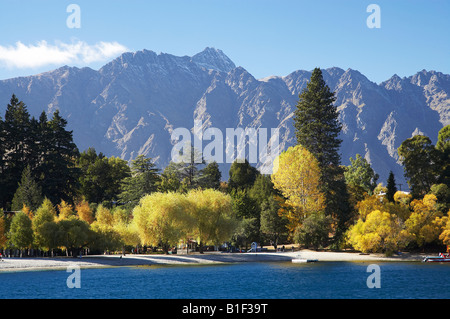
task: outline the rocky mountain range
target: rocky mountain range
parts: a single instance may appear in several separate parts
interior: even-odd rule
[[[30,114],[37,117],[44,110],[51,113],[58,108],[67,121],[81,152],[91,146],[109,156],[116,156],[129,160],[141,154],[154,158],[161,170],[170,162],[174,142],[170,136],[175,128],[193,129],[195,120],[202,122],[202,130],[213,127],[218,129],[225,134],[227,128],[268,128],[278,128],[280,133],[279,145],[282,150],[294,144],[293,114],[299,95],[309,80],[312,71],[298,70],[286,76],[274,76],[262,79],[256,79],[242,67],[237,67],[221,50],[207,48],[194,56],[178,56],[146,50],[124,53],[98,70],[65,66],[45,73],[0,81],[0,114],[3,115],[12,93],[27,104]],[[450,124],[450,75],[423,70],[411,76],[402,78],[396,75],[378,85],[356,70],[334,67],[323,70],[323,76],[328,85],[336,94],[336,105],[340,113],[339,118],[343,126],[341,152],[343,165],[349,165],[349,159],[358,153],[365,157],[380,176],[380,181],[385,183],[390,169],[394,172],[397,181],[403,189],[407,188],[403,175],[403,169],[398,160],[397,149],[403,140],[417,134],[426,134],[436,143],[438,131],[444,126]],[[224,181],[228,178],[229,163],[220,164]]]

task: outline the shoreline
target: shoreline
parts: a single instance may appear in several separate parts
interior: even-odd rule
[[[170,266],[177,265],[198,265],[219,264],[253,262],[285,262],[290,261],[294,258],[311,259],[316,259],[320,262],[332,261],[355,262],[416,262],[421,261],[427,254],[414,254],[404,253],[400,256],[386,257],[382,254],[362,254],[355,252],[314,251],[305,249],[300,251],[290,252],[268,252],[246,253],[234,253],[206,252],[202,254],[197,253],[173,255],[148,255],[144,254],[140,255],[129,254],[122,257],[119,255],[87,255],[82,258],[64,257],[22,257],[4,258],[0,263],[0,273],[5,272],[15,272],[49,270],[66,270],[68,267],[77,266],[82,269],[89,268],[103,268],[164,265]]]

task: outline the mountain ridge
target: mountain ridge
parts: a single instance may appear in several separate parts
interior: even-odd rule
[[[153,157],[161,168],[167,165],[173,143],[170,138],[173,129],[181,126],[192,130],[195,120],[201,120],[204,128],[217,127],[225,133],[226,128],[280,128],[280,146],[284,149],[295,143],[292,116],[301,91],[309,80],[312,71],[296,70],[285,76],[271,76],[258,80],[244,68],[236,65],[219,49],[207,48],[195,55],[178,57],[170,54],[145,50],[124,53],[103,66],[97,71],[87,67],[80,68],[64,66],[54,70],[30,76],[14,78],[0,81],[0,109],[3,114],[12,92],[26,103],[31,114],[37,117],[43,109],[49,113],[59,108],[61,113],[69,122],[68,128],[74,131],[74,139],[81,150],[93,147],[109,156],[117,156],[129,160],[141,154]],[[396,74],[377,85],[357,70],[332,67],[323,70],[324,80],[336,94],[336,105],[340,113],[339,119],[343,126],[341,137],[343,141],[341,149],[343,165],[349,165],[349,159],[358,153],[365,157],[380,176],[381,183],[386,181],[389,170],[393,170],[399,183],[406,185],[396,151],[402,141],[421,131],[435,142],[439,129],[450,123],[450,76],[437,71],[422,70],[413,75],[401,78]],[[220,165],[225,180],[228,173],[229,164],[225,163]]]

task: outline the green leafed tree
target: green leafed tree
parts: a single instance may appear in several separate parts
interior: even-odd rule
[[[414,198],[421,198],[430,191],[432,185],[437,182],[438,168],[436,164],[439,161],[438,154],[429,137],[421,135],[417,135],[407,139],[402,143],[398,149],[398,153],[403,164],[405,175]]]
[[[360,155],[361,154],[356,154],[356,159],[350,158],[351,165],[347,167],[344,173],[345,178],[347,185],[355,186],[362,190],[372,196],[374,190],[377,185],[377,181],[379,177],[374,171],[371,167],[367,160]]]
[[[119,201],[133,207],[137,205],[142,197],[148,194],[150,194],[156,191],[160,180],[157,169],[151,158],[146,158],[144,155],[140,155],[131,162],[131,176],[124,178],[121,187],[122,192],[118,195]]]
[[[260,210],[259,203],[249,195],[249,191],[246,189],[235,189],[230,194],[232,198],[232,205],[233,211],[240,224],[233,240],[235,245],[248,247],[253,241],[260,242]]]
[[[436,148],[439,153],[440,163],[439,178],[438,182],[445,184],[450,188],[450,125],[447,125],[440,130],[438,134],[438,140],[436,144]]]
[[[232,164],[229,171],[228,189],[231,191],[234,190],[239,190],[248,189],[252,187],[257,177],[260,173],[255,167],[251,166],[249,162],[245,159],[244,161],[235,160]]]
[[[222,176],[218,166],[217,162],[214,161],[207,164],[206,167],[201,170],[202,181],[201,182],[202,187],[205,188],[219,189],[220,187],[221,178]]]
[[[82,153],[78,161],[78,166],[81,170],[82,173],[79,180],[80,184],[80,194],[85,197],[88,202],[97,203],[110,202],[114,200],[117,200],[121,191],[121,184],[124,179],[130,176],[130,169],[126,161],[119,158],[113,157],[107,158],[101,153],[97,155],[95,149],[90,148]]]
[[[277,249],[278,244],[282,241],[287,238],[287,227],[288,221],[283,215],[279,214],[280,206],[278,202],[272,194],[265,200],[261,202],[260,207],[261,210],[260,215],[260,230],[263,237],[267,238],[270,243]]]
[[[94,239],[95,235],[90,228],[88,223],[73,216],[70,216],[69,218],[62,220],[58,222],[60,234],[60,246],[65,247],[67,254],[71,253],[73,257],[78,256],[82,249],[88,246]]]
[[[19,212],[14,215],[11,222],[9,237],[10,244],[15,248],[20,250],[20,255],[22,258],[23,249],[27,249],[30,248],[33,242],[33,236],[32,223],[30,219],[24,212]]]
[[[317,249],[325,247],[328,245],[329,235],[332,230],[332,220],[331,216],[327,216],[322,212],[318,212],[312,214],[307,217],[304,221],[296,230],[294,236],[294,240],[299,243],[311,248]]]
[[[160,177],[161,178],[160,182],[158,186],[158,191],[163,192],[171,192],[184,191],[188,189],[186,188],[182,189],[183,187],[181,186],[184,186],[180,180],[180,178],[176,164],[172,162],[170,162],[166,167]]]
[[[255,202],[259,211],[258,217],[259,217],[261,244],[265,241],[271,243],[274,247],[276,249],[279,242],[287,237],[287,219],[278,213],[280,207],[279,202],[275,200],[275,196],[280,195],[274,187],[271,177],[272,176],[260,174],[256,178],[255,182],[249,191],[249,195]]]
[[[23,172],[21,180],[13,198],[11,208],[14,211],[18,211],[22,209],[23,205],[25,205],[34,211],[39,207],[43,200],[41,187],[37,183],[34,179],[32,175],[30,166],[27,166]]]
[[[55,224],[56,218],[56,211],[53,205],[49,199],[45,198],[41,206],[37,210],[33,218],[32,223],[32,227],[34,234],[34,242],[37,247],[48,250],[56,247],[54,245],[56,241],[54,237],[56,235],[50,231],[52,226],[47,225],[48,223]]]

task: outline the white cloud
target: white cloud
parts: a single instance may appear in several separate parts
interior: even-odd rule
[[[98,62],[106,61],[119,55],[124,52],[129,51],[126,47],[116,42],[100,42],[93,45],[90,45],[83,41],[78,41],[70,43],[57,42],[53,45],[49,44],[45,41],[40,41],[35,45],[26,45],[19,41],[15,43],[15,46],[0,46],[0,64],[12,68],[35,68],[49,65],[72,64],[88,64]]]

